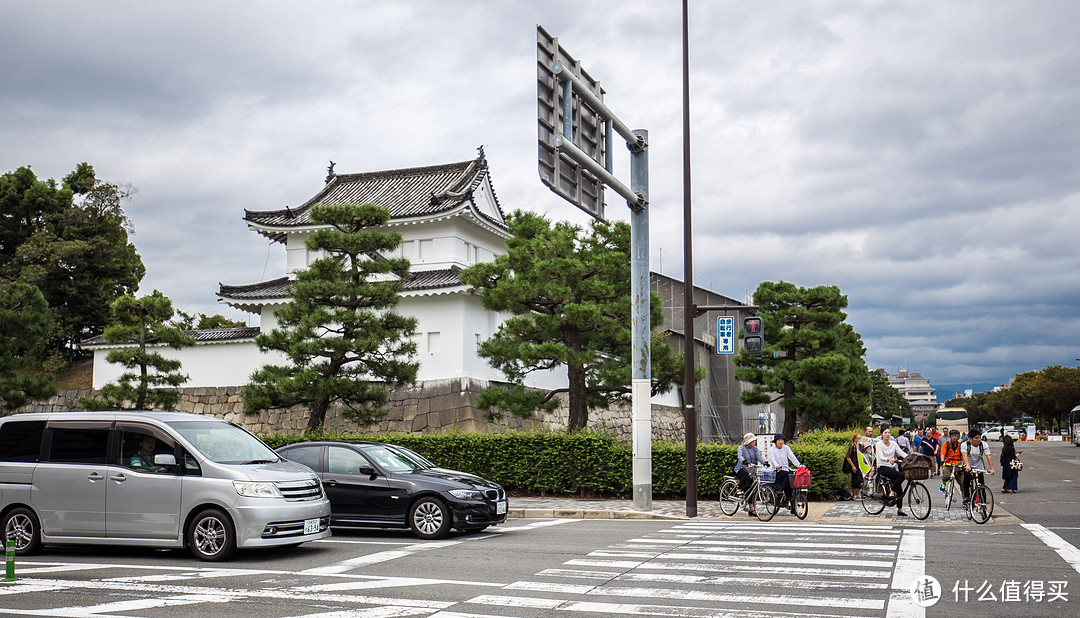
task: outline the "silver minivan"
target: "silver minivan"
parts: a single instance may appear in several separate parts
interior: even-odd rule
[[[48,544],[105,544],[187,548],[201,560],[228,560],[238,547],[290,546],[330,536],[330,507],[318,478],[309,468],[284,460],[251,433],[223,419],[193,414],[164,412],[66,412],[45,414],[21,414],[0,419],[0,520],[6,539],[14,541],[16,554],[32,554]]]

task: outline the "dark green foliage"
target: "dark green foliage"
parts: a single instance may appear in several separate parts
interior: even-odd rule
[[[121,295],[133,294],[145,273],[145,268],[128,236],[129,222],[120,204],[133,195],[133,189],[99,181],[90,165],[82,163],[58,187],[54,180],[40,181],[28,166],[0,176],[0,278],[32,284],[40,290],[48,304],[53,325],[42,345],[44,349],[70,356],[79,341],[101,333],[109,315],[110,304]]]
[[[180,372],[181,364],[179,360],[164,357],[155,349],[164,346],[179,349],[195,345],[195,340],[168,323],[173,314],[172,302],[156,289],[152,294],[138,299],[132,296],[123,296],[112,304],[112,323],[105,329],[104,338],[110,344],[134,344],[110,350],[106,357],[107,362],[122,364],[126,370],[115,383],[106,384],[100,390],[99,397],[82,398],[79,403],[88,410],[130,409],[139,410],[172,410],[180,400],[179,387],[188,377]]]
[[[604,434],[586,431],[570,433],[538,431],[490,434],[474,433],[443,433],[420,435],[394,433],[386,434],[354,435],[317,431],[302,436],[275,434],[259,436],[274,448],[302,440],[365,440],[396,444],[419,452],[439,466],[476,474],[501,484],[509,491],[524,494],[592,496],[627,496],[632,493],[632,451],[630,446]],[[840,470],[846,446],[792,445],[797,458],[811,469],[814,478],[811,497],[834,496],[844,479]],[[653,446],[653,492],[655,497],[679,498],[685,495],[685,451],[682,444],[655,442]],[[698,444],[698,495],[716,498],[725,476],[733,473],[737,447],[725,445]]]
[[[808,289],[784,282],[762,282],[753,296],[765,323],[765,354],[750,356],[743,351],[733,360],[739,368],[735,373],[736,379],[750,383],[753,387],[740,395],[740,401],[747,404],[763,404],[778,401],[787,413],[782,433],[789,440],[794,436],[797,418],[802,417],[812,424],[839,427],[869,419],[868,411],[870,388],[869,373],[862,358],[865,353],[860,336],[845,322],[847,299],[836,286],[824,286]]]
[[[565,222],[552,223],[539,215],[518,211],[506,218],[512,237],[507,243],[507,253],[488,263],[477,264],[463,271],[460,278],[480,294],[484,308],[513,313],[480,348],[480,354],[505,375],[511,385],[490,387],[479,396],[477,406],[492,411],[488,418],[496,421],[503,412],[529,418],[536,410],[553,410],[558,404],[555,395],[567,393],[570,432],[586,428],[590,409],[629,400],[631,379],[630,226],[625,223],[593,222],[588,236],[578,227]],[[659,333],[654,333],[651,344],[652,394],[667,392],[682,379],[683,363]],[[566,367],[568,387],[549,391],[531,390],[520,385],[526,374]],[[651,297],[651,319],[655,325],[662,321],[662,302],[655,293]]]
[[[290,289],[291,301],[276,312],[278,327],[255,338],[260,350],[284,352],[290,364],[264,366],[251,375],[251,381],[242,391],[245,413],[305,404],[310,411],[308,430],[321,427],[331,402],[342,402],[345,417],[366,424],[384,416],[390,388],[413,384],[417,375],[416,345],[412,338],[418,321],[393,312],[409,273],[409,261],[401,258],[371,258],[375,255],[390,255],[401,243],[401,234],[383,232],[375,229],[389,221],[389,211],[375,204],[358,205],[316,205],[311,208],[311,220],[329,226],[312,233],[305,242],[310,251],[324,251],[328,256],[312,262],[308,269],[300,271]]]
[[[220,314],[209,316],[203,313],[198,313],[191,315],[177,309],[176,316],[172,321],[173,325],[183,330],[204,330],[235,328],[246,327],[246,322],[239,320],[231,320]]]
[[[9,412],[20,407],[32,399],[42,399],[54,395],[56,391],[51,374],[44,374],[33,370],[36,360],[34,353],[41,339],[48,330],[50,322],[47,303],[39,290],[34,286],[22,283],[0,283],[0,411]]]

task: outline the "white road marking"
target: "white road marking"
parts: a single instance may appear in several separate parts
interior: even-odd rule
[[[340,562],[336,564],[308,569],[298,572],[307,575],[319,575],[339,573],[343,573],[359,567],[380,563],[408,556],[419,552],[440,549],[459,544],[463,541],[452,540],[454,541],[442,541],[413,544],[398,550],[389,550],[360,556]]]
[[[447,584],[461,586],[496,587],[502,587],[503,583],[484,582],[460,580],[406,577],[372,576],[364,576],[364,577],[349,581],[292,587],[288,589],[300,592],[318,592],[352,590],[368,590],[390,588],[423,586]]]
[[[781,584],[785,588],[803,588],[807,589],[826,588],[838,588],[849,590],[853,587],[851,581],[828,581],[820,578],[808,579],[785,579],[781,580],[771,577],[762,578],[752,577],[706,576],[654,573],[628,573],[617,577],[618,581],[637,581],[664,582],[686,584],[739,585],[773,587]],[[865,589],[885,589],[890,585],[883,582],[860,582],[858,587]]]
[[[886,618],[923,618],[925,614],[925,608],[916,605],[911,597],[911,588],[916,578],[922,577],[925,573],[925,531],[921,529],[906,529],[900,541],[893,578],[891,584],[891,591]]]
[[[575,559],[564,562],[565,565],[576,566],[620,568],[628,569],[671,570],[709,572],[736,572],[766,574],[773,574],[778,576],[791,575],[804,575],[808,576],[889,579],[892,575],[891,570],[847,569],[828,569],[796,566],[786,567],[739,564],[710,565],[697,563],[677,562],[655,562],[643,563],[639,562]]]
[[[800,557],[796,562],[800,565],[831,566],[844,566],[889,568],[893,567],[893,561],[873,560],[853,560],[818,558]],[[707,554],[703,555],[677,552],[671,552],[658,555],[659,559],[693,559],[707,561],[723,561],[744,562],[748,559],[745,555],[731,554]]]
[[[1080,550],[1066,541],[1061,537],[1041,525],[1025,523],[1021,525],[1038,538],[1046,545],[1052,549],[1076,571],[1080,573]]]

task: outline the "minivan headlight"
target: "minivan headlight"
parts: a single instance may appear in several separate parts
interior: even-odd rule
[[[454,490],[450,490],[448,493],[456,498],[464,500],[481,500],[484,498],[479,490],[456,489]]]
[[[255,497],[278,498],[283,497],[274,483],[268,482],[233,481],[234,486],[239,495],[247,497]]]

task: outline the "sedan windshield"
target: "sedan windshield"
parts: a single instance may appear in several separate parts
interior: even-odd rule
[[[215,463],[238,464],[274,463],[282,460],[275,452],[253,435],[238,426],[231,423],[216,421],[176,421],[168,424],[175,429],[202,454]]]
[[[402,472],[406,471],[428,469],[435,466],[421,456],[407,449],[397,447],[393,449],[384,445],[366,445],[361,448],[365,455],[386,471],[393,472]]]

